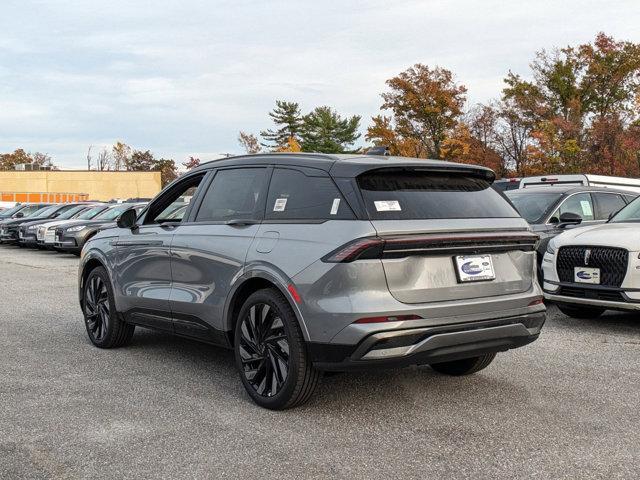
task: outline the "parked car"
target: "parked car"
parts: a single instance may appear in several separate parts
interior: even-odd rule
[[[18,229],[19,235],[18,244],[22,247],[38,247],[37,236],[38,230],[41,225],[50,221],[50,218],[42,218],[24,222],[23,222]],[[65,204],[65,208],[59,210],[57,215],[53,218],[57,220],[67,220],[74,217],[91,206],[91,204],[83,203],[74,203],[70,204]]]
[[[1,212],[0,213],[0,222],[4,220],[18,218],[26,217],[30,215],[34,212],[40,209],[50,205],[45,203],[23,203],[7,209]]]
[[[596,318],[608,309],[634,311],[640,310],[640,244],[638,240],[640,232],[640,198],[635,200],[619,212],[607,223],[568,231],[556,237],[549,243],[543,260],[545,297],[558,304],[561,311],[570,316],[580,318]]]
[[[429,364],[438,372],[451,375],[471,374],[488,366],[498,352],[528,344],[537,338],[545,319],[540,287],[534,280],[536,235],[506,200],[490,187],[495,175],[487,168],[436,161],[362,155],[264,154],[210,162],[188,172],[164,189],[138,216],[132,209],[121,214],[116,228],[102,231],[89,240],[83,249],[79,272],[79,295],[88,335],[96,347],[107,348],[122,346],[131,340],[136,325],[159,329],[233,349],[240,378],[251,399],[265,408],[281,409],[299,405],[312,396],[322,372]],[[193,196],[180,219],[168,219],[166,213],[180,196]]]
[[[533,231],[541,236],[537,247],[538,255],[538,275],[542,282],[544,273],[541,268],[542,260],[549,241],[554,237],[562,233],[568,228],[593,225],[606,222],[611,216],[635,199],[637,194],[627,191],[610,188],[605,188],[582,186],[559,185],[552,187],[530,188],[505,191],[504,195],[509,199],[524,219],[528,221]]]
[[[6,219],[0,222],[0,243],[8,243],[17,244],[19,239],[19,228],[23,223],[41,219],[54,218],[68,207],[64,205],[53,204],[55,205],[49,205],[34,211],[25,216],[20,216],[19,214],[14,218]]]
[[[88,220],[92,219],[110,207],[108,204],[91,204],[81,211],[73,215],[67,219],[61,219],[62,216],[55,220],[44,223],[39,225],[37,231],[37,242],[40,247],[49,248],[53,248],[55,241],[55,228],[62,226],[68,226]]]
[[[520,188],[520,184],[521,178],[507,178],[503,179],[497,180],[493,182],[492,187],[499,192],[503,192],[508,190],[512,190]]]
[[[145,206],[140,204],[114,204],[90,220],[85,220],[71,224],[59,226],[55,228],[54,248],[60,251],[79,255],[86,241],[98,232],[102,228],[111,227],[115,227],[115,220],[125,211],[132,208],[140,210]]]
[[[624,177],[620,177],[586,174],[565,174],[561,175],[548,175],[524,177],[520,181],[519,188],[524,188],[546,186],[584,186],[608,188],[615,188],[640,194],[640,179],[636,179]]]

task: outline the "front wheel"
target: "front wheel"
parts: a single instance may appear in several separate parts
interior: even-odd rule
[[[438,372],[446,375],[457,376],[470,375],[486,368],[494,359],[497,353],[491,353],[483,355],[459,360],[430,364],[431,368]]]
[[[320,374],[312,365],[307,354],[302,334],[292,307],[281,293],[272,289],[265,289],[253,293],[245,302],[236,321],[234,340],[235,360],[244,387],[255,403],[265,408],[276,410],[282,410],[303,404],[311,397],[319,381]]]
[[[90,272],[84,284],[82,305],[87,333],[92,343],[96,346],[102,348],[113,348],[126,345],[132,337],[135,329],[134,325],[127,324],[120,320],[116,311],[113,292],[107,271],[102,267],[97,267]]]
[[[597,318],[604,313],[605,309],[600,307],[588,306],[568,305],[562,304],[558,304],[558,309],[564,314],[573,318],[584,319],[593,319]]]

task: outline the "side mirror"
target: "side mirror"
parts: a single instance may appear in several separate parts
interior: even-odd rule
[[[22,218],[24,217],[24,213],[22,212],[18,212],[15,216],[15,218]]]
[[[582,221],[582,217],[575,213],[569,212],[565,212],[560,215],[558,227],[563,228],[569,225],[579,225]]]
[[[116,222],[118,227],[121,228],[134,229],[137,218],[136,210],[132,208],[123,212],[118,218]]]

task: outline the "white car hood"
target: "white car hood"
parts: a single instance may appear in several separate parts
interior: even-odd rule
[[[636,251],[640,250],[640,223],[609,223],[586,227],[581,227],[570,229],[555,238],[554,242],[557,247],[572,245],[591,246],[605,246],[625,248],[630,251]]]

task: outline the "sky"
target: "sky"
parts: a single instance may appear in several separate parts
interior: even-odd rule
[[[64,169],[86,168],[86,154],[121,140],[136,149],[151,150],[157,158],[174,158],[178,164],[193,155],[207,161],[228,153],[243,153],[236,140],[240,130],[256,133],[271,126],[268,113],[279,99],[299,102],[304,112],[326,104],[346,115],[362,115],[362,133],[380,108],[385,81],[417,62],[447,68],[468,88],[468,106],[498,97],[508,70],[529,77],[529,64],[538,50],[590,42],[600,30],[619,40],[640,41],[640,1],[502,1],[328,0],[314,1],[98,0],[2,0],[0,23],[0,154],[17,148],[48,153]],[[357,145],[367,144],[362,137]]]

